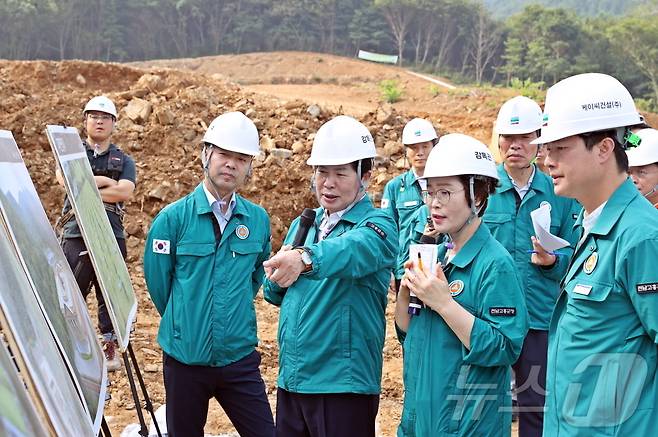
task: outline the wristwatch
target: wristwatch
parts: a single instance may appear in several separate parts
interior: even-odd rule
[[[304,273],[308,272],[312,270],[312,260],[310,254],[306,249],[302,248],[296,248],[293,250],[295,250],[300,253],[301,259],[305,267],[302,273]]]

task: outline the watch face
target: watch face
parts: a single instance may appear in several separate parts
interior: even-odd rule
[[[304,264],[309,265],[313,264],[312,263],[311,257],[307,251],[303,251],[301,254],[301,258]]]

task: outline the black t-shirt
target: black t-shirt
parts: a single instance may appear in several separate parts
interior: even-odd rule
[[[105,174],[108,167],[108,162],[111,150],[118,150],[117,146],[113,144],[104,152],[94,157],[94,150],[89,147],[84,143],[89,161],[94,175],[102,175],[110,177],[118,181],[123,179],[128,180],[136,184],[136,168],[134,160],[127,154],[123,151],[123,166],[120,173],[116,176],[112,177]],[[106,210],[114,235],[118,239],[124,239],[125,235],[123,225],[119,216],[116,212]],[[82,236],[78,225],[74,217],[63,226],[63,238],[74,238]],[[65,199],[62,215],[66,214],[71,209],[71,205],[67,195]],[[122,202],[119,206],[123,207]]]

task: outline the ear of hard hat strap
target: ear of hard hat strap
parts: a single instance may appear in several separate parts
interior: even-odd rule
[[[658,192],[658,184],[651,189],[651,190],[645,194],[644,193],[644,197],[648,199],[650,196],[657,192]]]

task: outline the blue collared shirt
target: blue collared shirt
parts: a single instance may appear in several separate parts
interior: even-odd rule
[[[221,206],[225,204],[226,200],[217,200],[213,194],[208,190],[203,182],[203,189],[205,193],[212,210],[217,220],[221,230],[223,233],[225,228],[233,213],[234,208],[236,203],[235,197],[235,193],[232,193],[227,209],[225,213],[222,213]]]

